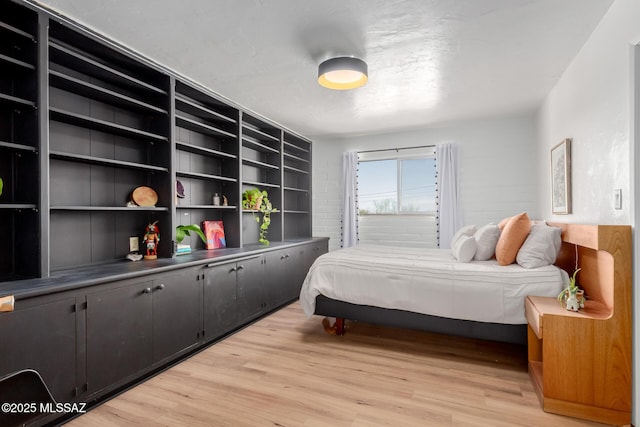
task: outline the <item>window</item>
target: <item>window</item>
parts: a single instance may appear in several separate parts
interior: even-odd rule
[[[399,158],[375,160],[360,160],[358,167],[358,199],[359,215],[408,215],[413,214],[434,215],[436,210],[435,195],[436,184],[435,175],[435,157],[421,157],[419,158]]]

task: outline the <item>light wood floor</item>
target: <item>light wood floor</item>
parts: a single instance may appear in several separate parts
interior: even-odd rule
[[[323,330],[319,316],[307,320],[298,303],[294,303],[119,396],[68,423],[68,427],[142,425],[191,426],[469,426],[594,426],[598,424],[545,413],[541,409],[527,373],[525,348],[521,347],[362,324],[348,324],[347,334],[342,337],[328,335]]]

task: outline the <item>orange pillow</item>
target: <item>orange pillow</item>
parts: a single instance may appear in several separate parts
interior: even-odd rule
[[[508,265],[514,263],[516,259],[519,250],[528,236],[531,226],[531,222],[526,212],[524,212],[509,219],[501,233],[496,246],[496,259],[500,265]]]
[[[506,217],[499,222],[498,226],[501,231],[503,230],[510,219],[514,217]]]

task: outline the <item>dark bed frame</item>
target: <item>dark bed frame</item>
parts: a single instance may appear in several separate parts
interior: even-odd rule
[[[344,335],[344,318],[379,325],[420,330],[450,335],[525,345],[527,344],[527,324],[508,324],[490,323],[446,318],[393,309],[389,309],[371,306],[354,304],[331,299],[321,295],[316,298],[315,314],[318,315],[337,318],[334,326],[336,335]]]

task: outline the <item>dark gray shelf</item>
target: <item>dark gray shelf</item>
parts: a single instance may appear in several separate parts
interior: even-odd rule
[[[238,206],[232,205],[225,206],[203,205],[176,205],[177,209],[193,209],[214,210],[236,210]]]
[[[288,191],[300,192],[307,193],[309,192],[309,189],[301,188],[287,187],[283,187],[283,190]]]
[[[212,120],[215,122],[220,122],[230,124],[236,124],[237,120],[234,119],[210,109],[206,107],[177,94],[175,100],[177,109],[184,112],[201,118],[207,120]]]
[[[17,97],[3,93],[0,93],[0,105],[21,106],[31,107],[35,108],[35,102],[25,99]]]
[[[52,39],[49,44],[50,50],[50,60],[66,67],[77,70],[91,76],[123,86],[138,90],[150,91],[162,95],[167,95],[167,92],[161,89],[126,74],[106,65],[92,59],[76,51],[64,46],[59,41]]]
[[[27,209],[36,209],[38,205],[32,204],[8,203],[0,203],[0,209],[20,210]]]
[[[285,209],[284,211],[283,209],[283,213],[288,214],[309,214],[309,211],[305,210],[289,210]]]
[[[225,139],[230,139],[237,140],[236,136],[232,133],[226,131],[182,116],[176,114],[176,124],[179,126],[196,132],[224,138]]]
[[[250,136],[259,140],[267,140],[275,142],[280,143],[280,139],[279,138],[265,132],[249,125],[246,123],[242,123],[242,130],[243,134]]]
[[[56,151],[51,151],[50,154],[51,158],[100,165],[105,166],[109,166],[154,172],[163,172],[168,173],[169,169],[165,167],[156,166],[118,160],[101,158],[99,157],[60,152]]]
[[[49,70],[49,79],[52,86],[92,99],[99,100],[118,107],[140,111],[157,113],[162,114],[168,114],[167,110],[161,108],[113,91],[64,74],[54,70]]]
[[[122,206],[124,207],[102,206],[89,206],[72,205],[68,206],[51,206],[49,209],[59,211],[101,211],[124,212],[166,212],[170,209],[167,207],[130,207]]]
[[[284,169],[287,172],[291,172],[295,173],[308,175],[310,173],[307,171],[295,168],[286,165],[285,164]]]
[[[192,152],[191,153],[226,159],[237,159],[237,156],[232,154],[227,153],[216,150],[198,146],[191,144],[186,143],[179,141],[176,142],[176,147],[182,151]]]
[[[276,165],[270,164],[250,159],[243,159],[243,164],[263,169],[277,170],[281,169]]]
[[[285,153],[286,151],[286,149],[289,148],[305,153],[309,153],[309,149],[306,149],[292,143],[285,140],[283,143],[283,144],[285,148]]]
[[[282,155],[286,158],[284,159],[289,159],[298,162],[305,163],[309,164],[309,160],[293,155],[285,151]]]
[[[147,141],[149,140],[161,142],[167,142],[168,138],[163,136],[122,125],[117,124],[76,113],[71,112],[56,108],[51,107],[49,110],[51,118],[58,121],[107,133],[128,137],[139,139]]]
[[[35,71],[35,66],[20,60],[1,54],[0,55],[0,67],[6,69],[10,69],[16,72],[22,72]]]
[[[227,177],[207,174],[181,171],[177,171],[176,174],[177,176],[189,178],[204,179],[214,181],[237,182],[238,180],[234,178]]]
[[[4,22],[0,22],[0,33],[5,32],[20,36],[33,42],[33,43],[37,43],[35,37],[31,34],[18,28]]]
[[[245,147],[253,149],[257,151],[269,153],[274,153],[279,154],[279,150],[263,144],[259,142],[243,137],[243,144]]]
[[[13,150],[25,151],[30,152],[37,152],[37,148],[33,146],[22,144],[13,143],[0,140],[0,148],[5,148]]]
[[[279,184],[273,184],[264,182],[250,181],[243,181],[243,185],[244,185],[259,187],[281,188]]]

